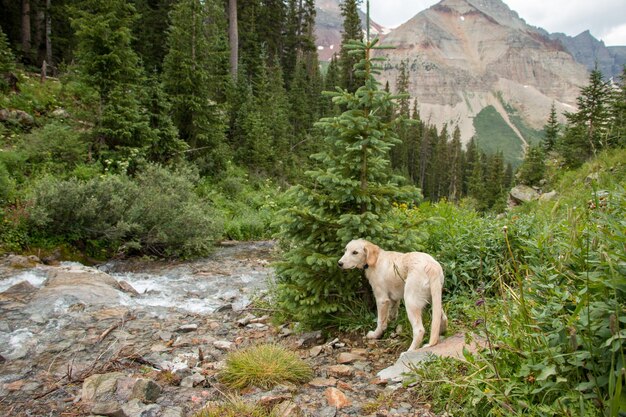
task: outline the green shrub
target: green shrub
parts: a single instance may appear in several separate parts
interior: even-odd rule
[[[88,144],[79,132],[66,124],[56,121],[47,124],[40,129],[33,130],[18,144],[17,149],[23,156],[29,167],[29,172],[39,171],[64,174],[87,160],[88,152]]]
[[[155,166],[149,166],[135,178],[122,175],[105,175],[85,180],[76,179],[62,180],[46,177],[35,186],[33,206],[30,210],[30,223],[40,236],[60,236],[70,242],[85,246],[104,247],[111,251],[126,253],[138,252],[166,256],[195,256],[207,253],[221,232],[221,218],[207,204],[198,198],[193,189],[198,178],[188,171],[174,172]]]
[[[309,365],[302,361],[296,353],[276,344],[262,344],[260,345],[252,346],[231,353],[227,356],[225,368],[220,375],[220,380],[231,388],[238,389],[254,386],[266,389],[270,389],[276,385],[289,382],[294,383],[303,383],[313,378],[313,372]]]

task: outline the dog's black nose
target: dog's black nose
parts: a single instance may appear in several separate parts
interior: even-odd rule
[[[338,264],[341,268],[343,266],[343,262],[342,261],[338,261]]]

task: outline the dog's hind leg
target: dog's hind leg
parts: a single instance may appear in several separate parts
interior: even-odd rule
[[[369,339],[376,339],[380,338],[387,327],[389,316],[389,312],[392,302],[389,298],[382,299],[378,298],[376,299],[377,309],[377,326],[375,330],[367,333],[366,337]]]
[[[446,330],[447,326],[447,317],[446,317],[442,307],[442,286],[440,281],[434,280],[431,284],[432,319],[431,326],[429,343],[425,347],[436,345],[439,341],[440,334]]]
[[[415,350],[419,348],[422,342],[425,332],[425,330],[422,319],[422,310],[426,303],[418,303],[423,300],[417,300],[417,303],[412,300],[405,300],[406,308],[408,317],[412,327],[413,339],[408,351]]]

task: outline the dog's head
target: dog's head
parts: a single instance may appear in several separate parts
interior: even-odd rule
[[[377,261],[380,248],[374,244],[363,239],[356,239],[358,240],[353,240],[347,244],[345,252],[341,259],[338,262],[339,267],[343,269],[354,269],[352,268],[365,269],[375,266]]]

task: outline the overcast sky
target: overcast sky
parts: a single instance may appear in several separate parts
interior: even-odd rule
[[[505,3],[530,25],[540,27],[550,32],[561,32],[574,37],[585,30],[590,30],[593,36],[604,41],[606,45],[626,45],[626,0],[504,0]],[[419,12],[438,2],[440,0],[370,0],[370,8],[371,18],[378,23],[390,28],[396,27],[408,20]],[[365,0],[363,0],[363,9],[365,9]]]

